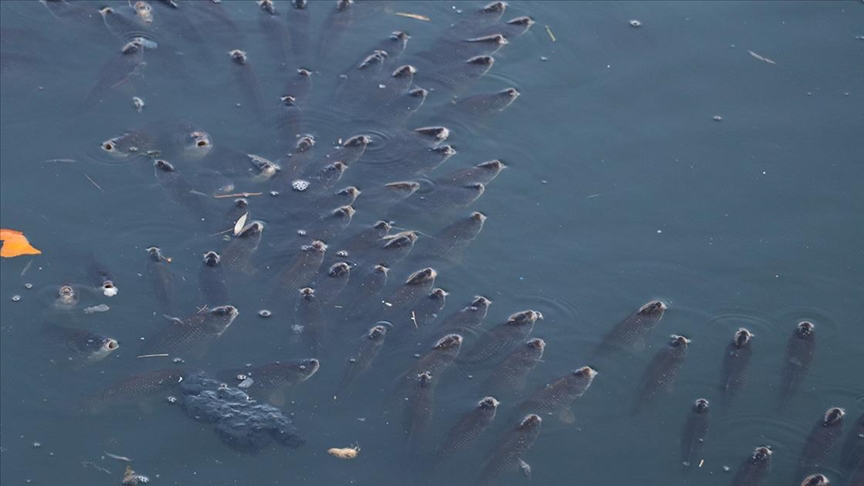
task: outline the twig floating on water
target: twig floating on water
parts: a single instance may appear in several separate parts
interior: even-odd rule
[[[169,357],[169,353],[159,353],[157,354],[140,355],[136,357],[139,358],[144,358],[163,357]]]
[[[430,18],[423,15],[417,14],[400,12],[396,12],[395,15],[410,18],[417,20],[426,21],[431,21],[431,19]]]
[[[130,458],[106,452],[103,452],[105,456],[106,456],[113,459],[126,462],[133,462]]]
[[[551,29],[550,26],[546,25],[545,28],[550,38],[553,43],[556,42],[556,38]]]
[[[748,50],[748,53],[753,57],[758,60],[774,65],[776,65],[776,62],[755,52],[751,50]]]
[[[243,197],[260,196],[264,193],[260,192],[255,192],[253,193],[246,192],[242,193],[227,194],[219,195],[212,196],[215,198],[222,198],[239,197]]]
[[[83,173],[86,178],[98,189],[102,192],[104,193],[105,192],[90,176],[85,173]]]

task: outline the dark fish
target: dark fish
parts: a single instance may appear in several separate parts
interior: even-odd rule
[[[308,170],[309,176],[305,179],[296,180],[292,183],[292,187],[296,191],[304,193],[305,196],[313,200],[315,196],[324,195],[334,188],[341,179],[348,166],[340,161],[336,161],[323,166],[313,166]],[[306,188],[302,189],[296,189],[303,186],[302,184],[297,181],[306,181]]]
[[[119,136],[111,138],[102,142],[100,146],[102,152],[116,159],[123,160],[134,160],[141,157],[156,155],[160,153],[158,148],[159,144],[157,137],[147,129],[145,129],[126,132]]]
[[[386,221],[377,221],[372,225],[363,229],[349,238],[340,246],[339,250],[345,251],[350,258],[355,258],[355,253],[359,253],[370,248],[376,243],[387,235],[391,228],[391,224]]]
[[[326,338],[327,331],[322,312],[321,304],[313,288],[305,287],[300,290],[295,309],[295,316],[292,331],[302,336],[304,340],[304,348],[311,350],[312,354],[317,354]]]
[[[839,465],[850,474],[854,469],[857,463],[860,469],[864,463],[864,414],[863,412],[854,423],[853,428],[848,434],[841,451]]]
[[[489,306],[493,302],[484,296],[475,296],[473,300],[466,306],[445,318],[437,327],[444,332],[459,332],[462,330],[469,330],[481,325],[487,314]]]
[[[223,252],[222,256],[222,260],[225,266],[229,269],[249,274],[255,273],[251,265],[251,260],[259,246],[263,235],[264,225],[261,221],[252,221],[244,226],[237,234],[233,235]]]
[[[536,22],[531,17],[525,16],[519,16],[509,20],[505,24],[494,23],[485,28],[482,28],[477,31],[477,36],[491,35],[497,33],[504,35],[508,40],[512,40],[522,35],[530,29]]]
[[[294,190],[292,185],[296,179],[306,172],[309,165],[312,161],[313,149],[315,145],[315,139],[310,135],[300,135],[293,148],[280,163],[281,171],[278,178],[274,183],[275,186],[280,192]]]
[[[209,251],[204,254],[202,264],[199,269],[199,286],[202,298],[203,304],[208,307],[215,307],[229,302],[227,282],[224,273],[220,255],[214,251]]]
[[[826,462],[833,450],[835,444],[843,434],[842,430],[845,412],[842,408],[832,407],[827,410],[824,415],[813,426],[806,440],[798,462],[798,478],[815,470],[826,466]]]
[[[511,87],[497,92],[480,94],[471,96],[457,100],[453,107],[456,112],[463,116],[476,117],[483,117],[499,113],[506,109],[520,96],[520,92],[515,88]]]
[[[170,368],[137,374],[116,382],[99,392],[84,399],[83,404],[84,411],[93,414],[98,413],[109,407],[138,402],[151,397],[162,395],[163,397],[178,394],[180,383],[187,372],[176,368]]]
[[[437,273],[434,269],[427,267],[411,274],[403,285],[394,291],[389,297],[384,300],[382,312],[386,319],[398,326],[405,326],[411,320],[411,312],[420,301],[431,292],[434,285]]]
[[[152,291],[164,314],[173,314],[174,308],[175,290],[175,281],[173,273],[167,265],[172,260],[164,256],[158,247],[151,247],[146,250],[148,255],[147,264],[147,274],[150,281]]]
[[[416,306],[412,312],[412,320],[417,327],[422,328],[431,323],[440,314],[446,303],[447,292],[440,288],[434,288],[426,298],[420,301]]]
[[[803,479],[800,486],[828,486],[830,482],[827,477],[822,474],[812,474]]]
[[[499,160],[496,159],[480,163],[473,167],[463,169],[459,169],[437,178],[436,181],[440,184],[450,184],[461,185],[477,183],[487,184],[496,178],[501,171],[507,167]]]
[[[487,218],[484,214],[474,211],[467,217],[462,217],[439,231],[430,238],[425,240],[429,242],[423,250],[418,249],[418,253],[424,258],[432,258],[441,259],[452,262],[457,262],[466,248],[471,244],[481,231]]]
[[[794,332],[787,342],[783,368],[781,374],[780,392],[781,396],[781,407],[794,394],[806,378],[812,366],[816,348],[815,333],[815,324],[805,321],[799,323]]]
[[[489,393],[502,395],[524,390],[526,383],[527,376],[536,366],[542,358],[546,344],[544,340],[539,338],[534,338],[529,340],[523,345],[513,350],[492,372],[482,389]]]
[[[92,251],[88,259],[88,272],[91,277],[91,281],[96,288],[106,297],[111,297],[117,295],[118,291],[113,274],[107,267],[96,259]]]
[[[359,195],[362,192],[354,186],[348,186],[344,188],[323,196],[313,201],[307,206],[300,209],[307,214],[312,213],[321,213],[325,211],[330,211],[334,208],[348,206],[352,206]]]
[[[437,186],[432,192],[426,193],[415,192],[412,196],[406,199],[404,203],[394,208],[392,212],[393,220],[409,220],[417,224],[433,224],[457,211],[464,209],[481,197],[485,191],[485,184],[472,184],[456,186],[447,185]]]
[[[271,51],[274,58],[279,66],[285,66],[288,61],[288,52],[290,49],[290,38],[287,24],[277,10],[272,0],[258,0],[258,4],[260,8],[258,18],[260,27],[268,47],[268,51]]]
[[[412,251],[416,242],[420,235],[414,231],[403,231],[398,233],[384,236],[375,245],[365,252],[360,252],[355,256],[359,261],[376,262],[389,266],[392,266],[406,258]]]
[[[254,398],[263,399],[278,407],[285,404],[285,394],[288,389],[309,379],[320,369],[320,362],[316,359],[297,359],[299,360],[278,361],[256,366],[252,366],[240,369],[223,371],[217,375],[219,379],[242,390]]]
[[[468,37],[455,40],[444,41],[437,45],[435,49],[422,54],[420,54],[439,69],[435,74],[440,74],[467,59],[479,56],[490,56],[509,43],[507,39],[500,33],[488,34],[488,35]]]
[[[148,65],[144,60],[144,45],[140,39],[133,39],[122,47],[119,53],[112,56],[101,69],[96,82],[87,95],[81,105],[81,110],[87,110],[102,102],[113,93],[123,90],[132,91],[131,85],[142,78]],[[104,144],[103,151],[110,152]]]
[[[309,44],[309,26],[311,14],[308,8],[308,0],[291,0],[291,7],[287,9],[286,16],[286,20],[290,26],[289,31],[292,50],[294,55],[302,64],[307,63],[312,60],[314,54],[311,50]]]
[[[452,147],[442,144],[450,136],[450,130],[442,126],[428,126],[409,130],[397,130],[385,137],[370,150],[360,167],[367,172],[387,178],[409,176],[435,168],[456,152]]]
[[[385,340],[387,329],[383,324],[374,326],[361,338],[359,346],[347,360],[347,369],[339,385],[338,389],[340,393],[354,383],[360,375],[368,370],[372,362],[380,352]]]
[[[688,348],[691,341],[686,337],[673,334],[665,347],[657,352],[643,374],[641,382],[641,389],[634,407],[634,411],[638,411],[652,400],[660,390],[671,391],[678,374],[685,360]]]
[[[756,448],[752,454],[740,465],[732,481],[732,486],[760,486],[764,485],[771,471],[771,455],[774,453],[767,447],[762,446]]]
[[[423,354],[405,375],[405,379],[409,385],[418,374],[424,371],[431,373],[435,378],[436,382],[440,381],[442,373],[454,362],[460,351],[463,340],[462,336],[455,334],[450,334],[443,337],[430,349]]]
[[[498,23],[506,10],[507,3],[502,1],[493,1],[481,8],[468,12],[465,18],[455,23],[448,29],[447,34],[453,37],[461,37],[478,31]]]
[[[260,122],[264,120],[260,90],[260,83],[251,63],[248,58],[246,52],[238,49],[234,49],[228,52],[232,62],[232,72],[240,88],[244,103],[249,106],[254,117]]]
[[[322,306],[327,306],[337,302],[340,295],[350,279],[351,268],[349,264],[345,262],[339,262],[332,264],[326,273],[317,279],[316,286],[316,293],[320,298]]]
[[[405,411],[403,425],[403,432],[410,443],[417,443],[425,433],[431,420],[434,406],[434,385],[433,376],[429,371],[425,371],[409,377],[409,388],[405,397]]]
[[[355,208],[362,210],[373,210],[379,212],[383,212],[410,196],[420,188],[420,183],[413,181],[396,181],[379,186],[363,191],[363,197],[354,204]]]
[[[237,221],[245,214],[250,213],[248,198],[238,198],[233,201],[233,205],[224,215],[219,229],[233,229]]]
[[[301,246],[298,252],[293,256],[292,260],[279,275],[277,285],[271,297],[271,301],[294,301],[296,297],[296,290],[312,283],[323,261],[328,246],[321,241],[314,241],[310,244]]]
[[[146,354],[167,353],[175,355],[202,357],[208,344],[222,335],[235,319],[239,313],[235,307],[228,305],[223,305],[212,309],[206,308],[191,316],[184,319],[172,318],[171,322],[151,338],[145,341],[142,352]]]
[[[337,0],[335,9],[331,10],[321,30],[320,43],[317,50],[318,59],[327,58],[333,52],[352,23],[354,15],[354,0]]]
[[[42,330],[48,341],[62,350],[62,356],[52,356],[52,362],[57,362],[61,364],[68,363],[79,365],[100,361],[119,348],[119,344],[117,340],[82,329],[71,328],[50,323],[46,323]]]
[[[598,372],[589,366],[585,366],[570,372],[536,390],[527,401],[520,406],[520,411],[524,413],[535,413],[541,415],[557,415],[568,423],[572,423],[570,407],[575,400],[583,395],[591,385]]]
[[[517,346],[517,344],[525,341],[532,331],[536,321],[544,317],[540,312],[532,310],[525,310],[511,315],[505,322],[498,325],[482,336],[464,358],[464,363],[473,364],[489,361]]]
[[[233,180],[227,177],[217,170],[207,169],[202,169],[194,174],[193,179],[195,187],[199,189],[202,193],[213,196],[229,194],[233,192],[235,187]]]
[[[617,324],[604,338],[597,351],[598,354],[606,354],[618,349],[624,350],[639,349],[644,349],[646,338],[662,318],[667,308],[666,304],[660,301],[651,301],[643,306],[636,312]]]
[[[360,159],[363,155],[371,141],[371,137],[364,135],[357,135],[349,138],[343,142],[334,151],[327,155],[327,159],[331,161],[339,161],[347,167]]]
[[[140,10],[132,8],[131,4],[127,6],[117,6],[117,8],[108,7],[104,7],[98,10],[99,14],[101,15],[105,26],[111,34],[125,41],[131,37],[138,36],[150,30],[149,23],[144,20],[148,15],[152,23],[152,16],[149,5],[143,2],[139,2],[142,6]],[[142,16],[136,14],[140,11]]]
[[[208,211],[204,204],[205,195],[195,191],[191,184],[181,173],[176,170],[172,164],[162,159],[157,159],[154,164],[156,179],[166,192],[169,198],[174,202],[184,207],[191,212],[196,219],[208,224]]]
[[[476,440],[491,424],[495,418],[499,402],[493,397],[489,396],[480,400],[473,409],[466,413],[456,422],[450,428],[442,444],[436,452],[436,460],[440,460],[468,450]]]
[[[424,80],[433,90],[441,90],[445,92],[460,92],[487,74],[496,61],[491,55],[483,54],[457,61],[445,62],[442,68],[437,70]],[[479,47],[490,50],[497,50],[504,43],[498,44],[488,43],[478,44],[469,46],[473,48]],[[501,36],[495,39],[506,40]]]
[[[751,338],[754,336],[750,331],[744,328],[740,328],[735,334],[732,341],[726,347],[722,366],[720,390],[724,405],[729,403],[732,399],[743,387],[746,382],[747,375],[752,353],[752,349],[750,345]]]
[[[374,302],[373,298],[379,294],[387,284],[389,269],[386,265],[378,264],[373,267],[359,278],[351,279],[351,288],[350,295],[345,298],[345,306],[351,315],[357,316],[368,306]]]
[[[72,310],[79,304],[80,298],[80,293],[75,286],[66,284],[59,287],[53,287],[50,289],[51,307],[58,310]]]
[[[709,403],[707,399],[699,398],[694,403],[689,414],[682,431],[681,448],[682,466],[689,467],[695,462],[701,459],[702,450],[707,436],[709,425]]]
[[[279,129],[285,138],[292,137],[306,129],[303,118],[304,110],[309,105],[313,84],[311,70],[300,68],[290,75],[280,98],[282,106],[279,121]],[[300,176],[301,171],[293,170],[286,177]]]
[[[497,441],[497,445],[492,453],[484,463],[480,477],[480,484],[488,484],[505,472],[514,471],[523,468],[522,464],[526,464],[523,458],[534,443],[539,434],[542,421],[540,416],[533,414],[526,415],[516,428],[509,431]]]
[[[350,206],[342,206],[334,209],[324,216],[306,226],[303,231],[305,232],[304,239],[310,241],[314,240],[327,241],[332,241],[345,230],[352,220],[355,213],[354,207]]]

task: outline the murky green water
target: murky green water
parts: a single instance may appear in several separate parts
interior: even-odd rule
[[[145,249],[157,244],[172,260],[177,315],[190,316],[200,304],[197,275],[203,252],[224,249],[222,217],[234,198],[207,199],[214,226],[203,228],[190,211],[170,199],[153,175],[152,160],[122,161],[100,152],[99,143],[133,129],[184,119],[210,134],[214,146],[279,160],[294,143],[294,132],[276,129],[287,78],[301,65],[313,71],[313,94],[303,111],[303,131],[316,135],[315,158],[324,158],[338,139],[368,133],[373,142],[336,187],[352,184],[367,192],[396,175],[381,168],[395,124],[372,124],[337,113],[332,92],[353,99],[352,68],[395,29],[412,35],[399,63],[418,63],[414,85],[431,88],[429,55],[448,27],[482,5],[471,2],[357,2],[355,16],[341,31],[328,20],[334,2],[312,2],[308,47],[280,67],[254,2],[222,2],[222,9],[241,34],[182,0],[177,11],[154,2],[151,36],[160,46],[144,53],[143,75],[106,84],[101,103],[81,105],[125,40],[111,33],[91,2],[76,2],[88,16],[54,15],[40,2],[0,1],[2,36],[0,226],[23,231],[42,255],[3,259],[0,433],[2,484],[119,484],[125,464],[103,456],[104,451],[126,456],[156,484],[474,484],[495,442],[518,421],[516,405],[538,387],[584,364],[600,370],[590,390],[572,406],[575,423],[545,416],[538,440],[526,455],[535,483],[729,485],[739,464],[760,444],[773,447],[773,469],[766,485],[796,484],[799,455],[812,425],[831,406],[845,407],[847,434],[864,411],[864,281],[864,163],[864,41],[864,5],[859,2],[678,2],[664,3],[510,2],[503,20],[529,14],[537,24],[494,54],[495,66],[459,97],[517,87],[522,95],[504,112],[473,119],[448,110],[452,94],[437,88],[405,126],[446,125],[457,154],[420,179],[427,192],[430,178],[497,157],[508,166],[471,207],[435,218],[434,211],[380,212],[359,208],[345,236],[394,213],[398,229],[420,229],[423,237],[475,209],[489,216],[482,231],[458,262],[440,267],[436,285],[449,292],[443,315],[462,309],[476,294],[494,301],[482,329],[489,329],[517,311],[534,308],[545,315],[531,334],[547,341],[544,359],[529,376],[526,392],[503,400],[492,428],[456,460],[433,468],[430,457],[450,425],[481,398],[488,367],[453,366],[437,388],[429,432],[410,448],[402,432],[403,405],[392,383],[424,349],[409,321],[394,322],[394,338],[353,392],[332,399],[351,344],[376,321],[372,314],[330,322],[331,334],[318,355],[322,370],[290,392],[285,405],[307,442],[297,450],[273,446],[249,456],[221,444],[211,425],[195,422],[161,397],[92,414],[75,414],[78,402],[121,378],[155,369],[184,366],[163,358],[139,358],[141,343],[166,324],[148,279]],[[284,218],[286,194],[270,197],[271,184],[236,176],[234,192],[250,192],[251,215],[267,225],[250,274],[235,274],[228,283],[240,316],[200,359],[188,358],[185,366],[209,371],[313,355],[290,332],[291,312],[257,317],[284,263],[279,253],[306,219]],[[114,336],[121,349],[82,370],[55,365],[40,332],[46,320]],[[675,386],[632,415],[644,368],[673,332],[693,340]],[[654,298],[670,307],[649,338],[647,349],[598,358],[592,353],[612,326]],[[802,319],[816,323],[817,352],[808,378],[783,408],[777,405],[786,341]],[[64,283],[86,284],[86,258],[90,251],[113,272],[121,292],[114,298],[86,294],[76,313],[49,312],[50,293]],[[742,325],[755,334],[748,382],[730,407],[719,408],[718,384],[725,345]],[[710,429],[699,467],[682,474],[679,442],[690,405],[698,396],[712,400]],[[259,84],[263,118],[253,112],[226,52],[235,47],[246,50]],[[838,462],[845,433],[821,469],[836,484],[854,484]],[[427,261],[394,264],[384,296]],[[358,458],[340,462],[325,451],[360,443]],[[495,484],[524,484],[527,480],[514,470],[495,479]],[[202,168],[178,156],[177,168],[190,175]],[[81,307],[109,304],[107,313],[83,314]],[[110,470],[111,475],[80,465],[84,460]],[[141,114],[132,106],[132,95],[146,101]],[[401,16],[397,12],[425,15],[428,22]],[[466,334],[465,352],[477,338]]]

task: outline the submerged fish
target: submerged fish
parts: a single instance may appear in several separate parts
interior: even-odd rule
[[[536,413],[525,416],[516,428],[509,431],[499,440],[493,452],[484,463],[480,477],[480,484],[488,484],[505,472],[523,469],[524,456],[533,445],[539,435],[542,419]]]
[[[62,352],[62,356],[52,356],[52,362],[68,363],[79,365],[100,361],[119,348],[119,343],[115,339],[97,334],[87,330],[67,327],[47,322],[42,328],[42,332],[49,342],[59,347]]]
[[[564,420],[570,422],[569,417],[570,412],[569,408],[575,400],[583,395],[591,385],[598,372],[589,366],[585,366],[568,373],[536,390],[527,401],[520,406],[520,411],[524,413],[535,413],[539,415],[549,415],[562,414]]]
[[[108,407],[134,403],[160,395],[166,396],[175,395],[179,392],[179,385],[188,371],[175,368],[170,368],[140,373],[116,382],[99,392],[84,399],[83,408],[85,412],[98,413]]]
[[[449,293],[440,288],[434,288],[426,297],[420,301],[412,311],[412,320],[415,325],[420,328],[427,326],[430,323],[440,314],[446,303],[446,298]]]
[[[147,274],[150,281],[152,291],[164,314],[173,314],[174,310],[175,283],[173,273],[168,266],[171,260],[163,255],[160,248],[154,246],[147,248],[148,259],[147,260]]]
[[[191,212],[196,219],[205,223],[209,223],[208,210],[204,204],[205,196],[199,192],[195,191],[190,182],[168,162],[159,158],[154,164],[156,179],[166,192],[170,200],[184,207]]]
[[[756,448],[752,454],[740,465],[732,481],[732,486],[761,486],[765,484],[770,473],[771,469],[771,455],[774,453],[767,447],[762,446]]]
[[[222,335],[240,313],[234,306],[224,305],[210,309],[206,308],[191,316],[184,319],[172,317],[170,323],[151,338],[145,341],[142,351],[146,354],[167,353],[174,355],[199,357],[203,355],[208,344]]]
[[[440,461],[455,454],[466,451],[491,424],[495,418],[499,404],[496,398],[488,396],[479,401],[474,408],[466,413],[451,426],[442,444],[436,452],[436,460]]]
[[[862,413],[854,423],[851,431],[848,432],[846,439],[841,450],[839,465],[846,471],[851,474],[857,464],[860,470],[864,465],[864,413]]]
[[[228,287],[221,262],[221,258],[219,254],[214,251],[209,251],[204,254],[202,264],[199,269],[198,279],[200,292],[205,306],[212,307],[224,304],[229,301],[228,296]]]
[[[371,328],[361,339],[358,347],[347,360],[347,368],[338,388],[340,392],[353,384],[359,376],[368,370],[374,360],[380,352],[385,340],[387,329],[384,325],[376,325]]]
[[[232,386],[236,386],[254,398],[264,399],[277,406],[282,406],[285,402],[285,394],[286,390],[307,380],[317,373],[320,367],[318,359],[298,359],[296,360],[278,361],[244,368],[220,372],[217,377]]]
[[[539,311],[527,310],[512,314],[505,322],[500,324],[481,336],[479,340],[463,359],[464,363],[473,364],[487,362],[496,358],[515,347],[530,335],[537,320],[543,319],[543,315]]]
[[[418,252],[422,258],[432,258],[441,259],[452,262],[457,262],[466,248],[472,243],[482,230],[487,217],[483,214],[475,211],[466,218],[461,218],[434,234],[431,238],[424,240],[429,242],[427,246]]]
[[[295,308],[293,329],[304,337],[304,347],[310,350],[314,355],[318,353],[326,338],[327,331],[323,315],[320,301],[317,297],[313,288],[306,287],[299,290],[299,296]]]
[[[405,398],[405,408],[403,426],[403,432],[410,443],[417,443],[425,433],[433,414],[434,400],[434,387],[433,376],[428,370],[410,377],[409,388]]]
[[[750,346],[750,341],[754,335],[745,328],[740,328],[735,334],[732,341],[726,347],[722,366],[720,390],[722,398],[724,404],[728,404],[735,395],[739,392],[746,382],[747,374],[752,354],[752,349]]]
[[[700,458],[707,436],[709,425],[709,400],[702,398],[698,398],[694,403],[689,414],[682,431],[681,444],[681,450],[682,466],[689,467]]]
[[[265,227],[263,223],[259,221],[254,221],[247,224],[236,234],[231,239],[222,254],[222,260],[227,268],[249,274],[256,272],[251,266],[251,260],[258,248],[263,235],[263,231]]]
[[[112,272],[103,264],[96,260],[95,255],[91,252],[89,256],[88,271],[91,276],[91,281],[96,288],[106,297],[111,297],[116,296],[119,290],[115,283],[115,280]]]
[[[828,486],[830,482],[826,476],[822,474],[812,474],[803,479],[800,486]],[[849,484],[854,484],[853,482]]]
[[[784,360],[784,364],[781,374],[780,392],[781,406],[794,394],[806,378],[812,365],[815,353],[816,345],[814,329],[815,325],[807,320],[798,324],[794,332],[787,342]]]
[[[431,373],[435,378],[436,382],[440,381],[442,373],[453,364],[460,351],[463,340],[462,336],[455,334],[450,334],[442,338],[430,349],[423,354],[405,375],[405,380],[410,384],[417,375],[425,371]]]
[[[660,301],[651,301],[644,305],[633,314],[617,324],[604,338],[597,351],[598,354],[606,354],[617,349],[629,350],[626,348],[634,348],[639,349],[644,348],[646,338],[662,318],[667,308],[666,304]]]
[[[634,411],[638,411],[643,407],[651,402],[660,390],[671,391],[678,374],[684,363],[691,340],[683,336],[673,334],[665,347],[657,352],[645,370],[641,384],[641,389],[634,407]]]
[[[510,87],[500,91],[475,95],[460,99],[455,102],[454,108],[460,115],[469,116],[480,117],[502,112],[506,109],[520,96],[520,92],[515,88]]]
[[[437,178],[436,181],[440,184],[447,184],[462,185],[479,183],[488,184],[495,179],[506,166],[499,160],[495,159],[490,161],[482,162],[472,167],[456,170]]]
[[[320,298],[323,306],[327,306],[336,302],[341,293],[349,281],[351,272],[351,266],[345,262],[337,262],[332,265],[323,276],[319,277],[316,283],[316,291]]]
[[[466,306],[443,319],[436,327],[445,333],[454,332],[458,332],[471,329],[481,325],[485,318],[492,301],[485,297],[478,295]]]
[[[798,462],[798,476],[800,477],[817,469],[825,467],[825,463],[833,451],[835,443],[839,440],[842,435],[843,420],[846,412],[841,408],[833,407],[827,410],[823,416],[813,426],[806,440]]]
[[[277,279],[277,284],[270,298],[271,301],[292,302],[298,289],[312,283],[323,261],[327,246],[323,241],[316,240],[310,244],[301,246],[289,263],[279,275]]]
[[[493,370],[482,389],[490,393],[501,395],[523,390],[525,388],[527,376],[542,359],[546,344],[544,340],[539,338],[534,338],[529,340],[522,346],[516,348]]]
[[[395,290],[389,297],[385,299],[382,309],[383,317],[398,326],[405,327],[407,322],[411,322],[411,313],[421,300],[430,293],[434,285],[437,275],[437,271],[430,267],[426,267],[411,274],[402,286]]]

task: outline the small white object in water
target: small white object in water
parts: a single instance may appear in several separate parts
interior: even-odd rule
[[[303,332],[304,328],[304,326],[302,325],[295,324],[291,326],[291,329],[294,334],[300,334]]]
[[[135,96],[132,99],[133,105],[135,108],[137,112],[141,113],[143,112],[143,108],[145,104],[142,98]]]
[[[713,120],[718,122],[723,120],[722,116],[716,115],[714,117],[713,115]]]
[[[246,389],[250,387],[254,384],[254,380],[250,377],[246,377],[244,380],[237,384],[237,388],[244,389]]]
[[[299,179],[292,181],[292,188],[297,191],[302,192],[309,188],[310,183],[308,181],[300,179]]]
[[[94,306],[88,307],[84,309],[83,310],[85,314],[90,314],[100,312],[106,312],[110,309],[108,305],[104,304],[100,304]],[[106,291],[108,290],[107,288]]]
[[[642,26],[642,25],[641,21],[634,19],[629,21],[630,26],[634,28],[638,28]]]
[[[119,289],[115,286],[106,286],[108,287],[103,287],[103,294],[107,297],[112,297],[117,295],[119,291]],[[106,309],[107,311],[107,307],[106,305]]]

